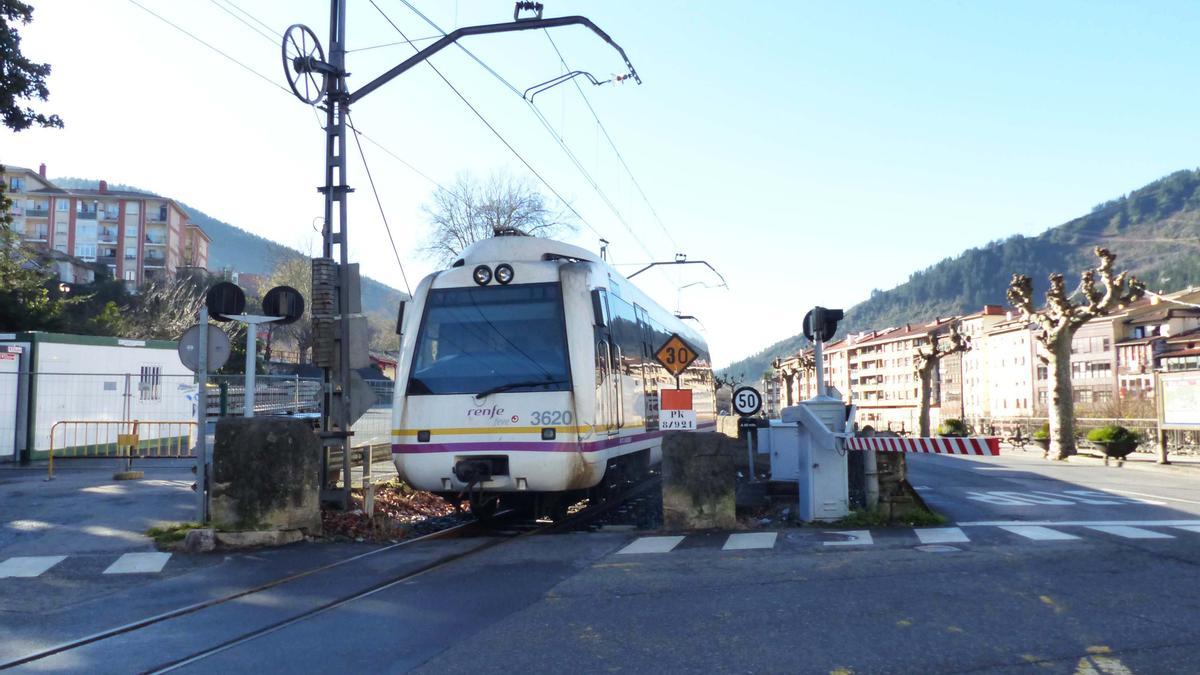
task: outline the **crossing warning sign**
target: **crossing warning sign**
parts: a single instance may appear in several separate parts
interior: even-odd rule
[[[674,376],[679,376],[698,357],[698,353],[681,338],[676,334],[672,334],[669,339],[655,352],[656,359]]]

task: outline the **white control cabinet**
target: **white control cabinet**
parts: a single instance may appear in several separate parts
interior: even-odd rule
[[[835,520],[849,515],[848,472],[847,458],[837,435],[843,433],[847,427],[846,408],[840,399],[826,396],[810,399],[782,410],[780,430],[791,426],[794,436],[790,438],[772,435],[772,473],[775,478],[776,452],[782,459],[791,452],[780,447],[787,445],[795,447],[795,479],[799,484],[799,517],[806,522]]]

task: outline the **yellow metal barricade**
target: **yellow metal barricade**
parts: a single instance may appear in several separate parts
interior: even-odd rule
[[[131,463],[133,459],[176,458],[194,458],[194,444],[197,422],[184,420],[63,420],[52,425],[50,435],[48,479],[53,479],[54,462],[56,455],[60,458],[124,458]]]

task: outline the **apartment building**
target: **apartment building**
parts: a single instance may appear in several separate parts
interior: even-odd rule
[[[1018,318],[1009,318],[994,325],[984,332],[982,340],[972,344],[984,366],[982,386],[987,402],[987,412],[979,418],[996,419],[1031,417],[1039,401],[1035,389],[1035,382],[1040,383],[1043,398],[1040,404],[1044,406],[1046,386],[1045,371],[1037,357],[1036,342],[1032,326],[1025,320]]]
[[[46,167],[43,163],[36,172],[25,168],[6,166],[3,177],[13,203],[13,229],[20,235],[22,244],[31,249],[66,256],[107,268],[112,277],[135,287],[160,277],[171,277],[178,268],[187,266],[207,269],[210,238],[201,228],[189,222],[187,213],[174,200],[142,192],[109,189],[106,181],[100,181],[98,189],[65,189],[54,184],[46,178]]]

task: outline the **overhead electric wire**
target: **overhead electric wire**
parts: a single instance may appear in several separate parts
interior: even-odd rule
[[[350,128],[354,131],[353,136],[366,174],[384,226],[409,296],[412,297],[412,291],[391,230],[378,192],[360,141],[358,131],[354,129],[352,117],[347,111],[347,116]]]
[[[283,34],[272,28],[268,25],[233,2],[233,0],[224,0],[230,5],[239,12],[278,37],[282,38]]]
[[[441,72],[434,64],[427,60],[425,62],[433,71],[481,121],[538,180],[586,227],[599,237],[604,236],[581,215],[575,207],[566,200],[524,157]],[[391,18],[378,5],[375,0],[369,0],[382,17],[400,34],[403,39],[408,40],[407,36]],[[414,50],[419,51],[413,44]]]
[[[292,95],[288,89],[206,41],[143,5],[136,0],[127,0],[132,4],[208,48],[247,71],[286,93]]]
[[[655,256],[635,232],[619,209],[608,196],[549,121],[535,104],[525,98],[524,93],[466,47],[456,41],[456,46],[502,84],[525,102],[533,112],[536,118],[564,152],[580,173],[635,241],[647,255]],[[399,0],[408,8],[443,36],[447,33],[435,22],[423,13],[408,0]]]
[[[411,45],[415,43],[435,40],[443,37],[438,35],[436,36],[430,36],[392,42],[345,50],[346,54],[402,45]]]
[[[278,43],[272,36],[265,33],[259,28],[236,14],[217,0],[210,0],[211,3],[265,39],[273,44],[278,45]],[[276,33],[276,37],[283,37]],[[231,1],[230,5],[236,7]]]
[[[590,100],[577,80],[572,79],[572,81],[603,135],[645,203],[658,224],[677,251],[679,247],[676,241],[664,223],[630,168],[590,102]],[[542,29],[564,68],[565,72],[571,72],[570,68],[548,30]]]

